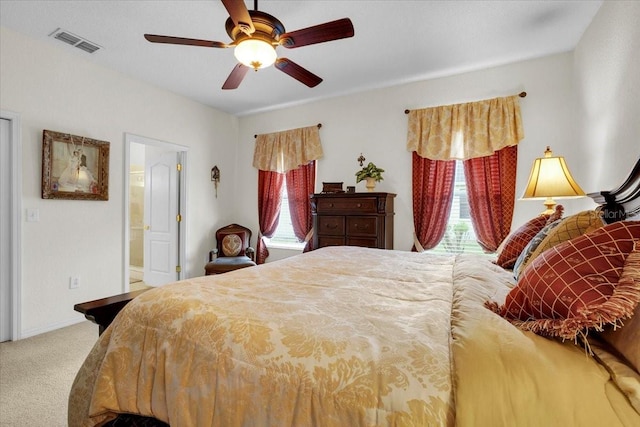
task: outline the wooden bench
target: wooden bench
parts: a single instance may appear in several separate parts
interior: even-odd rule
[[[147,291],[149,289],[141,289],[143,290],[134,291],[96,300],[80,303],[74,305],[74,310],[83,314],[86,318],[99,326],[99,335],[103,333],[106,328],[110,325],[116,316],[122,309],[127,304],[137,296]]]

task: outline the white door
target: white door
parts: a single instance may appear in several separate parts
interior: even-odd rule
[[[147,145],[145,153],[145,186],[144,219],[145,226],[144,237],[144,282],[154,287],[178,280],[178,274],[177,267],[179,238],[178,233],[178,216],[179,212],[178,199],[178,153],[174,151],[168,151]]]
[[[10,120],[0,119],[0,342],[6,341],[11,339],[11,319],[12,315],[11,304],[10,264],[11,226],[9,219],[11,218],[10,205],[10,184],[11,180],[10,167],[10,149],[9,144],[11,144]]]

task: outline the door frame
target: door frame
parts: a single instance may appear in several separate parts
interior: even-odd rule
[[[186,241],[186,221],[184,220],[187,216],[186,208],[187,204],[187,155],[188,147],[181,145],[138,135],[130,133],[124,133],[124,164],[123,183],[124,187],[123,196],[124,201],[123,206],[123,273],[122,280],[124,293],[130,290],[129,280],[130,274],[130,244],[129,240],[130,236],[129,188],[130,180],[130,153],[131,143],[135,143],[152,146],[168,150],[172,150],[179,154],[182,169],[179,175],[177,189],[178,193],[178,207],[183,220],[178,225],[178,246],[179,244],[177,265],[183,266],[178,274],[178,280],[185,279]]]
[[[21,289],[22,285],[21,264],[21,240],[22,180],[21,119],[20,114],[6,110],[0,110],[0,117],[10,121],[11,140],[9,145],[10,157],[10,212],[9,216],[10,240],[10,247],[11,253],[9,263],[9,269],[11,300],[11,341],[21,339]]]

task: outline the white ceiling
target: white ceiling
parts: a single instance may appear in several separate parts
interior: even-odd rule
[[[325,79],[318,87],[309,88],[273,67],[248,74],[237,90],[224,91],[220,88],[236,63],[232,50],[148,43],[142,36],[147,33],[229,42],[224,26],[228,14],[219,0],[182,1],[154,0],[83,1],[49,0],[0,0],[0,24],[50,44],[52,48],[64,49],[83,58],[235,115],[243,115],[366,90],[480,69],[572,50],[602,4],[602,0],[594,1],[400,1],[363,0],[353,1],[287,1],[265,0],[259,2],[258,9],[276,17],[291,31],[346,17],[353,21],[355,37],[294,49],[277,48],[279,56],[288,58]],[[103,47],[98,52],[89,54],[49,37],[58,27]],[[246,1],[247,7],[253,9],[254,1]]]

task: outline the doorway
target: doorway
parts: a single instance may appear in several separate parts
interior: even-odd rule
[[[16,113],[0,110],[0,342],[20,339],[20,330],[19,319],[21,280],[20,270],[21,224],[21,155],[20,116]]]
[[[160,286],[183,278],[181,267],[185,258],[185,241],[184,224],[180,219],[185,216],[186,178],[186,157],[187,147],[130,134],[125,134],[125,167],[128,172],[125,176],[125,263],[124,282],[126,291],[142,289],[152,286]]]

